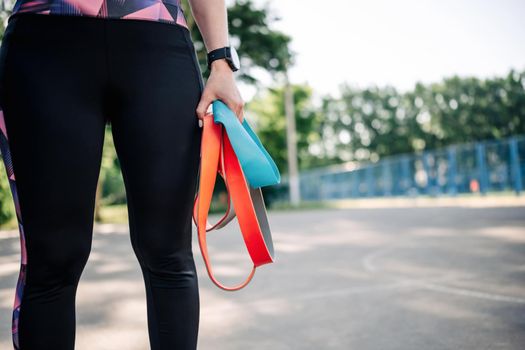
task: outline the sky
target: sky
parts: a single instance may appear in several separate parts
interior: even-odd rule
[[[294,83],[306,83],[312,86],[316,94],[338,95],[339,84],[344,82],[357,87],[392,85],[402,91],[410,90],[418,80],[424,83],[435,82],[452,75],[486,77],[505,75],[511,68],[525,70],[525,0],[365,0],[253,0],[258,5],[268,4],[272,14],[281,17],[280,21],[272,23],[271,27],[292,36],[291,48],[296,54],[296,64],[290,71],[290,80]],[[244,99],[249,100],[256,91],[243,85],[240,89]],[[260,79],[266,83],[271,83],[266,75],[259,75]]]

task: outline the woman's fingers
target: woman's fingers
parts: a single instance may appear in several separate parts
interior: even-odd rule
[[[244,102],[237,87],[233,76],[233,72],[229,68],[226,70],[219,69],[211,71],[209,78],[207,80],[206,85],[196,110],[198,118],[202,120],[206,114],[209,107],[215,99],[219,99],[229,107],[241,123],[244,121]]]
[[[239,111],[238,116],[239,116],[239,120],[242,124],[244,117],[244,108],[245,102],[240,97],[239,107]]]
[[[242,99],[226,98],[220,98],[220,100],[226,104],[234,113],[237,117],[241,124],[244,118],[244,102]],[[211,98],[209,94],[203,94],[200,101],[197,107],[197,114],[199,119],[202,119],[206,113],[206,112],[211,104],[216,98],[212,97]]]
[[[212,95],[208,93],[206,89],[205,88],[202,95],[196,110],[198,118],[202,120],[206,114],[207,111],[210,105],[213,101],[215,99]]]
[[[234,113],[237,117],[242,124],[243,120],[243,111],[244,103],[242,99],[240,98],[229,98],[225,100],[221,99]]]

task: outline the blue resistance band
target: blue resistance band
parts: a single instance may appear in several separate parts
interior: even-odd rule
[[[226,130],[230,142],[239,161],[248,184],[253,188],[272,185],[280,183],[281,177],[278,169],[274,161],[266,150],[257,136],[248,123],[246,117],[241,124],[235,114],[225,103],[217,99],[212,102],[212,109],[215,123],[221,123]]]

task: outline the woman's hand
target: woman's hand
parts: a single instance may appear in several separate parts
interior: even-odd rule
[[[211,65],[211,71],[208,78],[199,103],[196,110],[198,118],[202,120],[198,123],[201,124],[208,108],[214,100],[219,99],[223,102],[234,112],[241,123],[243,122],[244,114],[244,102],[237,87],[234,77],[234,73],[225,60],[220,59],[212,62]]]

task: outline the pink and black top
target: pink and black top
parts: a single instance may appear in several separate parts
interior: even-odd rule
[[[188,28],[185,16],[181,6],[180,0],[17,0],[13,8],[12,15],[18,13],[29,12],[42,14],[86,16],[108,18],[131,19],[138,19],[162,22],[176,24]]]

